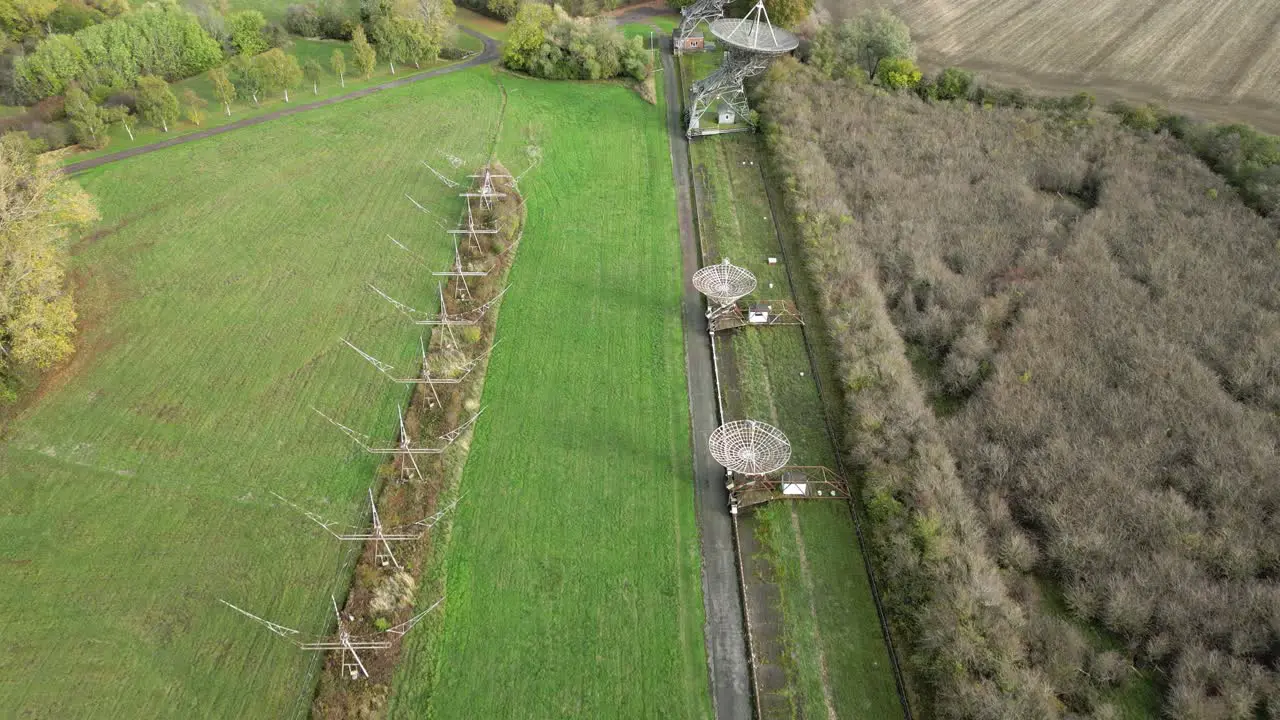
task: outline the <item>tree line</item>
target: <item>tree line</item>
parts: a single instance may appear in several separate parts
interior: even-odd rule
[[[76,315],[72,296],[65,286],[64,269],[69,234],[92,223],[99,217],[90,197],[73,182],[66,179],[54,162],[39,157],[39,145],[19,132],[0,137],[0,406],[14,401],[25,374],[53,366],[72,354]]]
[[[162,7],[128,13],[110,21],[83,29],[72,35],[52,35],[40,42],[32,54],[16,58],[13,69],[17,89],[21,97],[29,102],[64,93],[73,83],[89,89],[122,89],[130,87],[142,76],[153,75],[175,80],[191,76],[221,64],[223,57],[221,46],[200,25],[192,14],[174,7]]]
[[[450,0],[366,0],[358,17],[342,27],[351,42],[348,55],[336,47],[325,65],[313,58],[303,62],[282,50],[279,34],[257,10],[210,16],[211,8],[197,4],[195,14],[169,4],[147,7],[83,29],[72,35],[53,35],[31,41],[32,53],[16,58],[12,76],[24,100],[40,102],[25,114],[0,121],[0,130],[25,129],[55,148],[74,141],[89,149],[102,148],[109,139],[108,126],[118,121],[132,139],[138,121],[166,132],[182,116],[197,126],[203,122],[208,102],[189,88],[176,95],[165,83],[209,71],[215,99],[228,116],[234,99],[258,104],[265,95],[279,95],[288,103],[291,92],[305,81],[316,94],[326,67],[344,88],[350,62],[352,72],[368,79],[381,61],[395,74],[400,64],[418,66],[439,56],[452,28],[453,6]],[[70,133],[53,121],[65,114]],[[324,13],[337,12],[327,5]]]
[[[643,81],[649,71],[649,54],[639,37],[628,40],[608,21],[572,17],[562,8],[529,1],[521,5],[513,22],[503,51],[502,62],[506,67],[549,79],[596,80],[624,76]]]

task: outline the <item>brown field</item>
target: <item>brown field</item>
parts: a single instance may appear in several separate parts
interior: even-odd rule
[[[1280,2],[1264,0],[826,0],[825,7],[838,17],[882,4],[907,20],[919,47],[921,61],[928,66],[955,65],[982,72],[1000,84],[1027,84],[1045,92],[1087,87],[1106,99],[1122,98],[1160,102],[1206,119],[1246,121],[1271,132],[1280,132]]]

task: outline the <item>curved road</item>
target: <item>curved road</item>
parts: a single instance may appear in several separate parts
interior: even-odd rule
[[[250,118],[169,139],[156,143],[123,150],[65,166],[64,171],[68,173],[76,173],[119,160],[194,141],[266,122],[270,120],[311,110],[366,96],[378,92],[488,63],[498,58],[498,45],[496,41],[480,33],[465,27],[459,27],[460,31],[481,40],[484,46],[481,53],[465,61],[437,69],[393,80],[321,100],[293,106]]]

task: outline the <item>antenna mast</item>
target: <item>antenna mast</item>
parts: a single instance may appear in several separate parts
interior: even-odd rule
[[[371,520],[371,527],[361,528],[348,528],[344,533],[334,529],[335,522],[327,521],[315,513],[307,511],[276,493],[271,492],[276,498],[289,505],[322,528],[331,535],[341,541],[362,542],[373,541],[375,546],[375,560],[380,567],[393,567],[398,570],[403,569],[392,551],[390,543],[418,540],[451,510],[456,506],[460,499],[456,498],[443,508],[431,516],[407,525],[386,529],[382,524],[372,490],[368,489]]]
[[[337,605],[335,597],[331,596],[331,602],[338,627],[337,636],[325,636],[309,641],[296,639],[300,632],[257,616],[225,600],[218,600],[223,604],[262,625],[273,633],[286,638],[303,651],[341,651],[342,670],[353,680],[369,677],[369,672],[360,657],[360,652],[382,650],[393,648],[394,642],[411,630],[425,616],[440,606],[444,599],[440,598],[426,610],[395,626],[384,631],[366,635],[352,635],[347,623],[354,618],[343,616]]]

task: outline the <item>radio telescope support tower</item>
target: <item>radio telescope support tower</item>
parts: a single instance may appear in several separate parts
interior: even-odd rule
[[[687,132],[688,138],[703,134],[700,130],[701,117],[718,100],[731,108],[738,118],[748,119],[749,108],[744,87],[745,79],[762,73],[774,58],[789,53],[798,46],[798,40],[791,32],[772,27],[762,0],[742,19],[719,19],[710,23],[709,27],[712,34],[725,45],[726,49],[721,66],[709,76],[691,85],[691,110]]]
[[[723,17],[728,0],[697,0],[681,9],[681,22],[675,33],[675,41],[674,46],[677,53],[682,49],[682,44],[685,39],[690,36],[700,23],[710,23]]]

